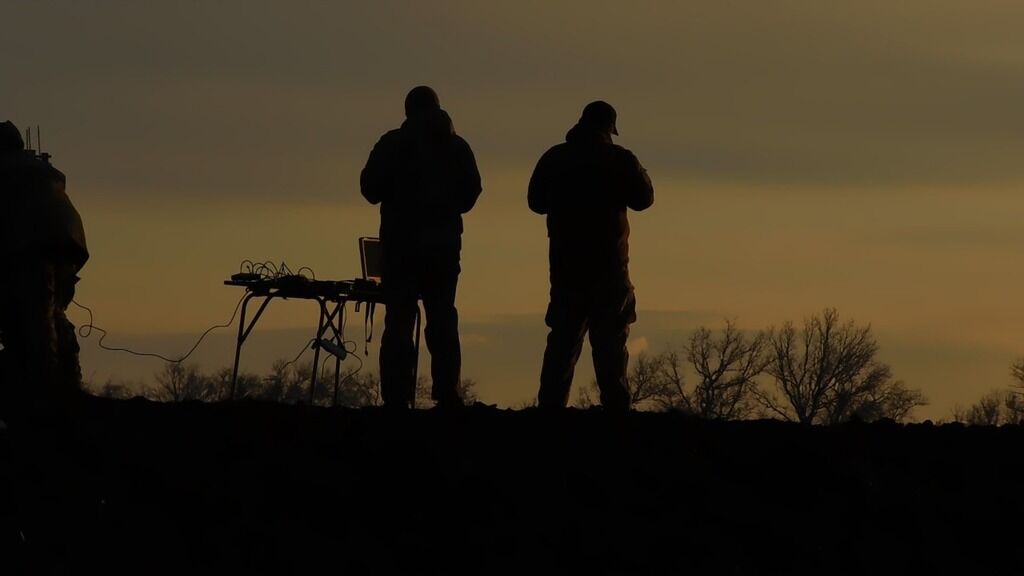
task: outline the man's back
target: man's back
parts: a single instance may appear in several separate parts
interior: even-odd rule
[[[16,259],[40,256],[68,263],[79,269],[89,259],[81,217],[72,204],[65,191],[65,177],[60,171],[28,152],[22,152],[0,158],[0,200],[3,210],[3,229],[0,241],[0,251],[6,259]]]
[[[463,230],[461,216],[472,208],[481,190],[480,178],[472,152],[468,144],[454,132],[450,118],[441,109],[432,114],[406,120],[400,128],[386,133],[375,146],[361,175],[362,194],[373,204],[381,203],[381,237],[384,242],[420,241],[457,242]]]
[[[566,142],[552,147],[540,159],[530,182],[528,200],[532,211],[547,215],[547,224],[551,245],[553,274],[562,266],[584,275],[611,275],[625,272],[628,261],[629,226],[626,209],[643,210],[653,204],[653,188],[645,171],[631,151],[612,143],[609,135],[577,125],[567,133]]]
[[[653,188],[646,172],[631,152],[612,143],[612,135],[618,135],[615,108],[603,101],[593,101],[585,107],[579,121],[567,134],[565,143],[552,147],[539,160],[529,184],[528,201],[533,212],[547,215],[551,292],[545,322],[550,329],[542,367],[537,405],[544,408],[566,407],[576,364],[582,349],[584,337],[589,333],[597,382],[604,409],[619,413],[629,410],[630,400],[625,377],[628,355],[626,347],[630,324],[636,320],[634,290],[628,274],[628,246],[629,226],[626,209],[644,210],[653,204]]]
[[[473,207],[481,191],[481,180],[470,146],[455,134],[451,120],[441,106],[436,93],[428,86],[419,86],[409,91],[405,101],[406,120],[400,129],[387,132],[375,145],[361,174],[360,183],[362,193],[369,202],[381,205],[382,286],[385,292],[387,311],[380,355],[381,392],[386,407],[405,408],[412,404],[416,383],[415,372],[417,360],[412,337],[421,300],[425,317],[425,340],[431,355],[432,397],[440,406],[462,406],[458,388],[461,376],[461,352],[455,303],[461,264],[462,215]]]

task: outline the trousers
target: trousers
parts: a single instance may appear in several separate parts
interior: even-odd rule
[[[439,403],[459,400],[458,386],[461,376],[461,350],[458,326],[458,313],[455,303],[458,279],[461,270],[459,250],[450,248],[391,249],[384,243],[382,278],[386,312],[380,355],[381,394],[386,406],[408,406],[414,399],[416,383],[414,376],[417,359],[414,341],[415,322],[420,299],[422,300],[425,319],[424,336],[431,359],[431,397]]]
[[[608,411],[629,411],[630,403],[626,377],[628,354],[626,346],[631,324],[636,320],[634,291],[630,285],[617,283],[610,286],[553,285],[545,321],[550,330],[544,355],[538,401],[539,407],[565,407],[568,403],[575,367],[581,353],[584,337],[589,333],[595,372],[602,405]]]

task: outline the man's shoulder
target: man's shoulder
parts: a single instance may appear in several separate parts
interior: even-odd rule
[[[612,153],[618,156],[626,158],[635,158],[634,153],[629,149],[621,145],[613,143],[610,143],[609,146]]]
[[[388,131],[383,134],[379,139],[379,144],[387,144],[396,143],[404,138],[404,134],[401,128],[396,128]]]
[[[632,168],[639,164],[639,160],[635,154],[629,149],[617,144],[610,144],[610,153],[618,165]]]
[[[563,157],[572,150],[572,146],[566,142],[561,142],[549,147],[542,156],[542,159],[554,160]]]
[[[453,145],[458,149],[464,151],[472,152],[472,148],[468,142],[461,136],[457,134],[453,134],[452,139]]]
[[[31,154],[26,153],[21,155],[7,157],[0,162],[0,171],[4,172],[5,174],[31,178],[65,181],[65,175],[51,164]]]

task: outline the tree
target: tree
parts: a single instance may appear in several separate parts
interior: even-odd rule
[[[666,358],[665,354],[651,355],[645,352],[641,352],[636,357],[627,371],[626,378],[626,384],[632,408],[636,410],[653,409],[664,409],[673,393],[664,376]],[[580,388],[574,406],[586,409],[600,404],[600,389],[596,380],[591,380],[589,385]]]
[[[309,402],[309,384],[312,373],[312,362],[307,362],[300,364],[282,359],[278,359],[272,364],[270,372],[263,379],[263,383],[258,392],[250,396],[257,399],[294,404]],[[324,392],[323,382],[318,382],[317,397],[322,400]]]
[[[1011,366],[1011,375],[1014,380],[1011,391],[1013,396],[1007,399],[1009,409],[1013,412],[1015,420],[1019,422],[1024,421],[1024,358],[1020,358]]]
[[[430,406],[433,406],[432,391],[426,376],[422,375],[417,377],[415,396],[415,403],[418,408]],[[471,405],[478,400],[476,389],[477,384],[475,380],[468,378],[461,378],[457,386],[459,394],[465,405]]]
[[[97,396],[110,399],[127,399],[132,398],[138,394],[131,389],[135,388],[141,390],[142,386],[134,386],[127,382],[116,382],[109,377],[106,382],[100,388],[96,393]],[[96,389],[88,383],[82,386],[85,389]]]
[[[897,421],[905,421],[911,416],[914,409],[918,407],[927,405],[928,401],[919,389],[909,389],[902,381],[895,380],[885,382],[879,386],[866,390],[864,394],[856,403],[851,413],[861,420],[870,422],[885,418],[890,418]]]
[[[235,390],[235,399],[255,398],[260,396],[262,390],[263,380],[260,376],[251,373],[241,372],[237,375]],[[221,400],[230,400],[231,388],[232,368],[228,367],[224,367],[213,374],[210,378],[213,386],[217,391],[216,399]]]
[[[338,388],[333,395],[332,405],[341,407],[354,408],[369,406],[376,406],[381,404],[379,379],[375,373],[362,374],[357,371],[352,371],[341,376]],[[333,390],[333,379],[329,383]]]
[[[666,357],[664,354],[650,355],[645,352],[640,352],[627,373],[626,384],[630,399],[630,405],[637,410],[642,410],[646,408],[662,408],[669,403],[673,390],[667,386],[668,382],[664,377]],[[596,390],[596,382],[591,385]]]
[[[821,314],[805,319],[803,327],[798,330],[788,321],[779,331],[771,330],[768,336],[768,360],[765,371],[772,377],[781,399],[769,392],[758,390],[756,398],[769,413],[803,423],[822,423],[831,424],[847,420],[874,395],[880,395],[893,376],[889,367],[874,358],[879,348],[868,326],[857,326],[852,320],[841,324],[836,309],[826,309]]]
[[[155,375],[156,385],[151,394],[155,400],[166,402],[180,402],[193,400],[208,401],[217,399],[218,391],[209,379],[203,376],[196,365],[185,366],[181,363],[168,362],[164,364],[163,369]]]
[[[996,389],[985,394],[974,404],[966,408],[958,405],[952,410],[952,417],[956,421],[971,425],[980,425],[995,426],[1022,422],[1021,415],[1024,411],[1024,403],[1019,395],[1014,390]]]
[[[766,361],[764,353],[766,338],[763,332],[750,336],[740,331],[731,320],[719,335],[704,327],[695,330],[683,351],[685,358],[673,349],[654,355],[640,353],[627,371],[627,386],[634,410],[678,410],[705,418],[735,419],[748,416],[752,409],[751,396],[756,384],[754,379],[763,372]],[[594,405],[600,393],[595,381],[580,390],[576,406],[585,408]],[[687,388],[686,365],[696,376],[694,389]]]
[[[696,374],[698,380],[693,390],[686,394],[676,367],[677,359],[672,356],[666,364],[671,370],[666,376],[689,412],[704,418],[717,419],[731,419],[742,418],[750,414],[753,409],[751,398],[756,385],[755,378],[763,373],[769,361],[765,351],[768,338],[762,331],[749,336],[738,329],[733,321],[727,321],[726,325],[717,337],[708,328],[700,327],[693,333],[686,348],[686,358]]]

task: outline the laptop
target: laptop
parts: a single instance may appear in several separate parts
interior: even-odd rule
[[[380,239],[376,237],[359,237],[360,254],[363,279],[380,285],[382,274],[382,252]]]

